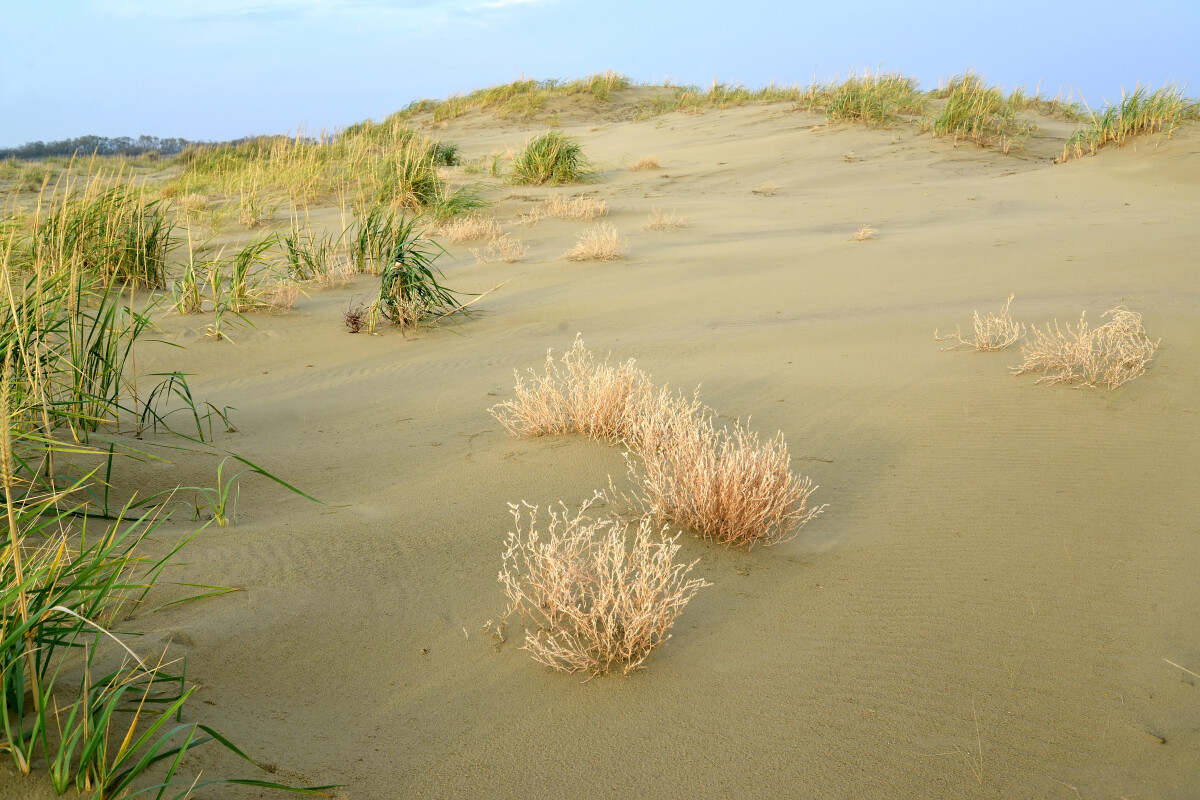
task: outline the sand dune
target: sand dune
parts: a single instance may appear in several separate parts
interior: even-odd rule
[[[258,318],[230,344],[201,341],[195,320],[167,318],[163,339],[189,348],[169,363],[194,374],[193,391],[237,410],[231,447],[326,501],[315,506],[263,480],[244,479],[237,526],[204,532],[174,579],[237,586],[244,591],[139,617],[144,649],[175,639],[206,721],[295,780],[341,784],[354,800],[401,797],[1192,797],[1200,792],[1200,706],[1195,677],[1163,660],[1200,672],[1200,496],[1195,475],[1200,446],[1200,238],[1200,142],[1195,127],[1059,166],[1050,162],[1070,128],[1053,123],[1012,156],[901,130],[824,125],[819,117],[766,105],[638,121],[564,112],[562,123],[603,170],[595,184],[555,189],[488,186],[496,218],[529,248],[521,262],[476,264],[468,244],[448,245],[447,283],[470,292],[510,282],[482,302],[479,317],[413,338],[344,334],[339,316],[349,297],[373,292],[373,279],[303,298],[292,315]],[[701,390],[708,405],[766,435],[785,432],[797,467],[821,486],[813,500],[831,507],[789,543],[748,553],[685,538],[683,554],[712,586],[694,597],[667,645],[637,675],[590,680],[552,672],[480,630],[505,604],[496,576],[511,500],[579,502],[626,473],[619,450],[577,438],[513,440],[486,411],[511,393],[513,370],[540,365],[547,348],[567,349],[578,331],[594,350],[636,360],[660,383]],[[1042,385],[1007,373],[1019,353],[942,352],[931,333],[969,324],[974,309],[995,310],[1014,291],[1013,316],[1030,324],[1128,305],[1163,344],[1146,375],[1114,393]],[[552,219],[520,226],[516,217],[554,193],[601,197],[630,249],[624,261],[576,264],[561,257],[589,222]],[[524,143],[532,128],[474,112],[438,131],[473,158]],[[199,751],[190,759],[208,774],[244,773],[225,754]],[[689,228],[662,232],[641,228],[654,208],[686,215]],[[127,467],[135,481],[153,484],[161,474],[148,464]],[[661,168],[629,172],[628,164],[650,154]],[[852,237],[863,223],[879,231],[866,242]],[[195,480],[209,480],[210,462],[195,462]]]

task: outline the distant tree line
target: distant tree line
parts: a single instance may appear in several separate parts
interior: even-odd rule
[[[0,159],[34,160],[54,156],[71,156],[77,154],[82,157],[90,156],[94,153],[106,156],[138,156],[153,152],[163,156],[177,155],[188,146],[214,143],[193,141],[181,138],[161,138],[143,135],[136,138],[128,137],[106,137],[89,135],[75,138],[48,142],[34,141],[16,147],[0,149]]]

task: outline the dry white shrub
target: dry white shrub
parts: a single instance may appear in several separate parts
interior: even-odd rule
[[[325,289],[342,288],[351,283],[357,274],[352,264],[348,260],[335,262],[329,265],[324,273],[319,272],[311,279],[312,283],[321,288]]]
[[[689,225],[687,218],[676,213],[675,211],[665,212],[655,208],[648,219],[643,225],[643,229],[648,230],[663,231],[687,228]]]
[[[694,594],[709,583],[687,575],[695,564],[676,563],[677,537],[668,537],[666,529],[656,530],[648,517],[641,520],[627,545],[629,522],[586,518],[591,500],[573,515],[563,504],[559,510],[549,509],[549,524],[543,539],[536,506],[510,504],[515,528],[509,533],[499,577],[510,603],[505,618],[519,612],[527,631],[523,646],[539,662],[566,672],[587,671],[600,676],[619,666],[625,674],[641,667],[647,657],[670,638],[670,629]]]
[[[878,230],[868,225],[864,224],[853,234],[853,238],[857,241],[864,241],[873,238],[877,235]]]
[[[497,238],[503,233],[499,223],[492,217],[478,213],[471,213],[441,224],[437,230],[437,234],[442,236],[453,243],[459,243],[476,240]]]
[[[570,198],[562,195],[554,195],[541,205],[534,208],[529,214],[525,215],[522,221],[527,224],[537,224],[543,218],[571,219],[585,221],[608,215],[608,209],[604,200],[589,197],[583,195]]]
[[[513,434],[523,436],[580,433],[590,438],[623,443],[642,458],[641,469],[627,456],[632,476],[640,484],[640,493],[628,498],[650,515],[676,523],[728,545],[752,547],[755,543],[774,544],[788,539],[826,507],[808,508],[808,498],[816,488],[809,478],[790,474],[790,459],[782,434],[762,445],[755,434],[736,424],[732,431],[713,427],[714,413],[698,401],[664,387],[655,388],[649,377],[631,360],[615,366],[596,361],[578,336],[572,349],[557,362],[549,352],[544,375],[529,371],[529,380],[517,374],[516,398],[491,408],[491,413]]]
[[[981,352],[1002,350],[1012,345],[1024,335],[1025,329],[1023,325],[1012,318],[1009,312],[1011,303],[1016,296],[1012,294],[999,314],[990,313],[985,317],[980,317],[978,311],[974,311],[974,341],[962,338],[961,328],[957,328],[955,333],[945,336],[940,336],[935,328],[935,339],[942,341],[953,340],[957,343],[942,350],[949,351],[965,346]]]
[[[600,223],[581,233],[574,248],[563,255],[570,261],[612,261],[624,258],[628,248],[627,242],[620,237],[615,227],[605,223]]]
[[[284,312],[292,309],[300,293],[299,287],[293,283],[284,283],[268,287],[263,290],[255,297],[255,301],[260,307],[272,312]]]
[[[1044,331],[1031,326],[1031,336],[1022,347],[1023,363],[1012,368],[1012,373],[1043,372],[1037,383],[1076,383],[1096,387],[1101,385],[1113,389],[1142,374],[1161,342],[1149,339],[1143,326],[1141,315],[1118,306],[1102,315],[1111,319],[1099,328],[1089,329],[1085,311],[1075,331],[1067,324],[1047,324]]]
[[[629,167],[630,171],[638,171],[656,169],[661,169],[660,162],[654,156],[644,156],[632,163]]]
[[[816,488],[809,478],[790,473],[790,457],[782,434],[763,444],[756,434],[736,423],[732,431],[714,427],[711,413],[692,414],[685,424],[673,429],[655,425],[641,447],[642,469],[627,455],[630,471],[641,487],[641,504],[656,517],[673,522],[723,544],[751,548],[756,544],[772,545],[791,539],[810,520],[822,512],[827,506],[809,507],[807,501]]]
[[[528,379],[516,372],[515,399],[493,406],[490,411],[510,433],[520,436],[535,436],[580,433],[590,438],[616,442],[627,441],[640,404],[653,390],[648,375],[636,367],[632,359],[612,367],[607,360],[599,362],[585,346],[581,336],[577,336],[573,347],[556,362],[552,349],[547,352],[544,375],[528,370]]]
[[[778,194],[780,188],[779,185],[772,181],[767,181],[759,184],[751,191],[754,194],[765,196],[773,196]]]
[[[520,260],[527,252],[525,245],[522,241],[513,237],[509,233],[493,238],[488,244],[486,250],[475,248],[470,249],[477,263],[483,264],[499,261],[510,263]]]

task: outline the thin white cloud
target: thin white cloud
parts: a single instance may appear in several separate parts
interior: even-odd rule
[[[491,0],[488,2],[483,2],[473,7],[480,9],[500,9],[525,5],[538,5],[542,4],[547,0]]]

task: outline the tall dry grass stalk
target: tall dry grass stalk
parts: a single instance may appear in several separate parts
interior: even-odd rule
[[[948,351],[965,346],[983,352],[1003,350],[1018,341],[1025,333],[1025,326],[1011,318],[1009,310],[1015,294],[1011,294],[999,314],[990,313],[982,318],[976,309],[974,313],[974,340],[963,339],[960,327],[954,333],[946,336],[940,336],[935,328],[934,336],[939,341],[956,341],[955,345],[942,349]]]
[[[604,223],[600,223],[582,232],[578,237],[575,247],[563,255],[569,261],[611,261],[623,259],[628,249],[628,244],[619,234],[614,226]]]
[[[1114,389],[1142,374],[1162,341],[1150,340],[1143,326],[1141,315],[1122,307],[1117,307],[1103,314],[1111,320],[1098,328],[1089,328],[1085,311],[1074,331],[1069,324],[1048,323],[1043,330],[1031,326],[1031,336],[1022,347],[1023,362],[1011,369],[1017,375],[1032,372],[1044,373],[1037,383],[1077,383],[1088,386]]]
[[[623,444],[641,458],[641,468],[629,457],[629,468],[641,491],[627,499],[658,518],[671,521],[724,544],[751,547],[756,543],[773,544],[787,540],[826,507],[809,508],[808,500],[815,488],[810,479],[792,474],[786,444],[781,434],[766,443],[738,423],[731,431],[714,426],[714,413],[693,397],[656,386],[632,359],[615,366],[596,360],[578,336],[572,349],[556,362],[551,351],[547,357],[545,374],[516,375],[516,398],[493,407],[490,412],[514,435],[531,436],[579,433],[593,439]]]
[[[510,504],[515,528],[509,534],[499,577],[509,601],[506,617],[518,612],[527,626],[524,646],[537,661],[559,670],[604,675],[618,666],[625,675],[641,667],[648,656],[670,638],[670,629],[694,594],[709,583],[687,576],[694,565],[674,561],[680,547],[665,529],[656,529],[648,516],[641,519],[629,542],[628,522],[609,519],[588,519],[589,501],[576,513],[551,507],[544,539],[540,530],[537,506]]]

